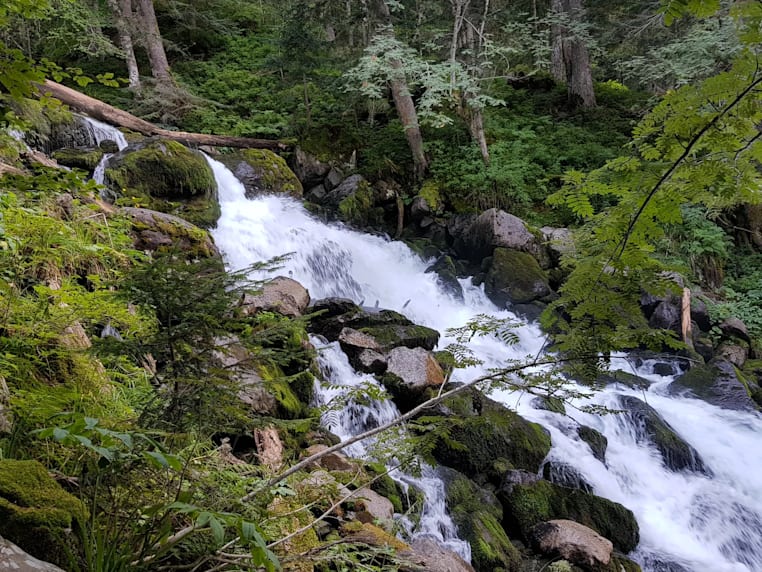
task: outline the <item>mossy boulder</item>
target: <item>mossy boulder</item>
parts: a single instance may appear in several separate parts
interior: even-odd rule
[[[340,200],[337,206],[338,218],[344,222],[355,227],[362,228],[378,226],[383,223],[383,217],[384,213],[383,208],[376,206],[377,197],[374,189],[367,181],[361,180],[352,192]]]
[[[36,461],[0,460],[0,534],[34,556],[68,569],[71,552],[76,553],[72,531],[77,529],[85,523],[88,517],[86,509],[80,500],[68,493],[50,477],[46,469]]]
[[[639,541],[639,527],[632,511],[617,503],[580,490],[563,487],[544,480],[539,480],[533,483],[517,484],[502,488],[497,492],[504,509],[504,525],[509,534],[515,534],[528,542],[531,538],[531,532],[534,526],[542,522],[559,519],[571,520],[589,527],[611,541],[617,549],[625,553],[629,552],[635,548]]]
[[[427,273],[432,272],[436,273],[440,284],[444,290],[457,300],[463,301],[463,289],[457,277],[458,273],[454,260],[449,256],[445,255],[440,257],[437,261],[426,269]]]
[[[219,160],[228,167],[244,186],[247,198],[252,198],[264,194],[287,194],[300,199],[303,194],[302,184],[283,158],[268,149],[246,149],[219,156]]]
[[[92,173],[95,169],[103,157],[104,153],[100,148],[64,148],[53,152],[52,157],[60,164],[72,168],[77,168]]]
[[[618,384],[632,389],[643,390],[647,389],[651,385],[650,381],[637,375],[627,372],[619,370],[612,370],[600,374],[596,379],[596,383],[601,387],[612,384]]]
[[[580,439],[589,445],[594,457],[600,461],[605,463],[605,454],[607,449],[608,443],[607,437],[595,429],[581,424],[577,429],[577,433]]]
[[[447,470],[445,474],[446,488],[446,501],[451,516],[458,529],[459,536],[471,545],[472,565],[477,572],[491,572],[495,570],[503,570],[507,572],[518,572],[520,568],[521,556],[518,550],[509,540],[502,526],[503,512],[502,506],[494,494],[476,484],[457,471]]]
[[[193,258],[202,258],[211,257],[220,258],[220,254],[209,233],[205,230],[179,217],[154,210],[131,207],[124,207],[119,211],[130,219],[132,227],[132,233],[135,249],[156,252],[180,251]]]
[[[311,522],[314,517],[307,511],[301,510],[301,503],[293,498],[275,497],[267,507],[267,517],[264,521],[264,531],[270,538],[280,538],[285,537],[303,528]],[[278,546],[275,550],[276,554],[282,557],[288,554],[302,554],[318,546],[319,542],[316,532],[312,527],[292,537]],[[315,569],[313,563],[308,560],[298,560],[289,562],[283,569],[290,572],[311,572]]]
[[[109,159],[105,172],[105,184],[120,197],[116,203],[126,206],[139,206],[179,216],[203,228],[213,227],[221,213],[217,197],[217,186],[211,167],[200,153],[189,149],[176,141],[156,139],[151,139],[131,145]]]
[[[707,364],[694,367],[674,381],[669,387],[670,393],[677,394],[686,393],[720,407],[735,410],[757,411],[761,400],[759,386],[754,379],[746,376],[730,362],[720,359],[715,359]]]
[[[534,257],[528,253],[504,248],[496,248],[493,254],[492,263],[486,275],[485,282],[485,291],[490,299],[501,308],[511,304],[523,304],[544,298],[551,294],[548,277]]]
[[[489,481],[498,486],[506,470],[516,468],[536,473],[550,449],[550,437],[540,425],[528,421],[501,404],[491,400],[476,390],[467,390],[462,394],[447,400],[444,404],[451,414],[441,420],[449,429],[449,437],[438,441],[433,453],[438,462],[461,472],[478,482]]]
[[[620,396],[620,402],[625,415],[629,418],[640,440],[652,443],[660,453],[666,466],[675,471],[690,471],[708,474],[712,474],[696,450],[678,435],[676,431],[669,425],[654,408],[634,396]]]

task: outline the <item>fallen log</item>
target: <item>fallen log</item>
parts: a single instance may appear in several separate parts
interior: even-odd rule
[[[149,136],[159,136],[186,144],[195,145],[223,146],[241,148],[254,148],[280,150],[285,150],[290,146],[282,141],[275,140],[230,136],[215,135],[166,130],[140,118],[68,87],[46,79],[38,88],[42,94],[54,97],[70,107],[101,121]]]

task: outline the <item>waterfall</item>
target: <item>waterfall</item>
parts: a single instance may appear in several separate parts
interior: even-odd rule
[[[82,120],[87,127],[88,131],[96,145],[100,145],[101,142],[108,140],[114,141],[120,151],[129,145],[123,133],[112,126],[89,117],[83,116]],[[105,181],[105,169],[109,159],[114,155],[111,153],[105,153],[93,172],[92,179],[98,184],[103,185]]]
[[[622,396],[633,395],[648,402],[700,454],[711,475],[669,471],[656,450],[640,439],[637,425],[624,415],[591,416],[567,407],[569,416],[534,409],[531,400],[511,392],[496,391],[490,396],[517,410],[524,417],[542,424],[550,431],[553,445],[549,458],[570,465],[592,486],[594,493],[620,503],[633,511],[640,525],[641,543],[631,556],[648,572],[760,572],[762,565],[762,449],[759,445],[762,423],[760,414],[724,410],[695,399],[668,395],[666,388],[674,377],[654,374],[648,361],[636,372],[652,382],[645,392],[612,385],[595,395],[592,402],[617,409]],[[511,319],[510,312],[496,308],[470,280],[463,280],[464,301],[455,300],[440,287],[434,274],[424,272],[428,265],[403,244],[318,221],[293,199],[270,195],[246,201],[243,187],[225,167],[209,159],[217,179],[222,213],[213,235],[231,269],[292,252],[280,273],[289,274],[308,288],[312,297],[341,296],[402,312],[415,322],[440,330],[460,326],[478,314],[484,313]],[[495,337],[477,338],[471,347],[484,364],[454,373],[453,380],[467,381],[490,367],[542,351],[544,339],[536,325],[524,324],[518,329],[519,343],[508,347]],[[605,464],[597,460],[576,434],[577,422],[590,426],[605,434],[609,442]],[[335,370],[348,367],[337,348],[328,346],[322,353],[323,363]],[[372,422],[361,411],[351,423]],[[342,377],[348,384],[356,373],[343,370]],[[616,367],[632,369],[623,358]],[[363,455],[362,444],[350,453]],[[443,527],[447,516],[436,513]],[[337,431],[350,431],[350,424]],[[450,342],[444,336],[440,345]]]

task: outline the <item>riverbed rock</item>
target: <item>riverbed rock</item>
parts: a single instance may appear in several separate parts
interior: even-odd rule
[[[391,350],[388,355],[387,369],[382,379],[383,384],[392,395],[395,401],[403,412],[409,410],[422,401],[425,390],[430,387],[437,387],[444,383],[444,374],[442,369],[432,353],[420,347],[412,349],[405,347],[398,347]]]
[[[586,492],[593,493],[593,486],[588,482],[576,468],[570,464],[557,460],[547,460],[542,468],[543,478],[555,484],[570,488],[578,489]]]
[[[613,545],[611,541],[603,537],[588,527],[576,522],[568,520],[552,520],[535,525],[530,534],[533,547],[543,553],[552,556],[559,556],[571,563],[594,569],[608,566],[611,560],[613,549]]]
[[[619,396],[620,404],[626,415],[632,422],[640,440],[652,443],[661,454],[665,466],[674,471],[692,471],[709,475],[711,472],[705,464],[696,450],[679,436],[675,430],[669,425],[653,407],[633,396]]]
[[[296,147],[292,159],[293,171],[305,188],[311,188],[321,183],[330,170],[330,165],[320,160],[316,157],[300,147]]]
[[[358,354],[354,362],[355,366],[354,367],[360,371],[380,375],[386,371],[388,366],[388,361],[385,355],[373,350],[365,349]]]
[[[424,537],[419,537],[411,544],[411,551],[404,551],[399,554],[404,560],[416,567],[415,570],[422,569],[428,572],[474,572],[474,568],[457,554],[444,548],[438,543],[432,539]],[[402,570],[409,570],[407,567]]]
[[[550,437],[540,425],[528,421],[501,404],[486,397],[478,391],[468,390],[445,401],[446,415],[441,421],[450,427],[449,440],[439,440],[432,453],[440,464],[456,469],[478,483],[490,482],[496,486],[500,484],[504,473],[510,469],[522,469],[537,473],[550,448]]]
[[[596,379],[596,383],[600,386],[606,386],[612,384],[618,384],[632,389],[645,390],[651,385],[650,381],[644,378],[634,374],[620,370],[611,370],[600,373]]]
[[[594,457],[603,463],[605,463],[605,454],[607,449],[608,441],[605,435],[594,429],[588,426],[583,425],[579,425],[577,429],[577,433],[581,440],[588,444],[592,452]]]
[[[543,479],[536,482],[527,484],[515,484],[498,490],[497,495],[503,504],[504,512],[504,526],[509,534],[516,534],[526,541],[530,541],[532,537],[532,529],[539,523],[557,519],[572,520],[591,528],[596,532],[611,541],[616,549],[626,553],[634,549],[639,541],[639,527],[632,511],[617,503],[577,489],[572,489],[553,484]]]
[[[309,304],[310,300],[309,292],[299,282],[287,277],[279,276],[266,283],[262,288],[260,293],[255,295],[245,294],[240,307],[246,315],[252,315],[262,311],[273,311],[289,317],[301,317]]]
[[[459,256],[477,262],[486,257],[491,256],[495,248],[504,248],[529,253],[538,258],[545,253],[540,239],[528,230],[523,220],[502,210],[492,208],[482,213],[464,228],[455,226],[448,227],[450,233],[457,232],[454,243],[454,247]]]
[[[289,167],[284,159],[270,150],[264,149],[244,149],[218,156],[219,160],[230,169],[238,180],[244,185],[246,197],[253,198],[265,194],[286,194],[300,199],[303,194],[303,186],[296,174]]]
[[[105,184],[120,197],[119,202],[140,206],[178,216],[203,228],[213,227],[220,215],[220,209],[217,196],[217,186],[211,167],[200,153],[189,149],[176,141],[157,139],[149,139],[139,143],[132,144],[109,159],[105,171]]]
[[[661,301],[654,310],[649,319],[649,327],[656,329],[660,329],[671,330],[677,333],[681,332],[681,310],[677,304],[667,301]]]
[[[394,513],[394,508],[392,502],[369,488],[361,488],[352,498],[354,502],[356,513],[356,518],[362,522],[374,523],[375,522],[380,522],[385,525],[390,526]]]
[[[725,341],[721,343],[714,354],[717,359],[729,362],[737,368],[742,369],[748,357],[749,351],[747,347]]]
[[[321,468],[330,471],[353,471],[357,470],[358,466],[356,462],[350,459],[338,451],[335,451],[324,455],[312,463],[309,467],[316,468]],[[329,449],[327,445],[315,444],[305,449],[302,454],[302,458],[306,458]]]
[[[457,270],[453,260],[450,256],[444,255],[437,259],[435,263],[430,266],[426,269],[426,273],[433,272],[438,275],[440,284],[444,290],[457,300],[463,301],[463,289],[457,277]]]
[[[65,572],[62,568],[35,558],[11,542],[0,537],[0,570],[19,572]]]
[[[722,359],[714,359],[707,364],[695,366],[686,373],[676,379],[668,388],[672,395],[686,393],[720,407],[733,410],[756,411],[759,407],[752,397],[755,393],[756,389],[742,373],[730,362]]]
[[[499,247],[494,250],[492,262],[485,279],[485,291],[489,298],[497,305],[501,307],[512,304],[525,304],[548,296],[551,292],[547,275],[540,267],[536,259],[527,253]]]
[[[130,218],[132,225],[132,233],[135,249],[152,252],[158,252],[179,251],[191,257],[198,258],[212,257],[221,258],[220,254],[208,232],[177,216],[148,209],[132,207],[123,207],[118,211]]]
[[[0,535],[14,543],[33,556],[47,560],[58,566],[69,567],[69,552],[75,549],[75,535],[71,531],[83,526],[87,520],[87,511],[81,501],[67,492],[50,477],[46,469],[36,461],[22,461],[6,459],[0,461]]]
[[[725,336],[738,338],[751,344],[752,341],[745,323],[741,320],[735,317],[731,317],[724,320],[719,327],[722,332]]]
[[[92,173],[103,157],[104,153],[98,146],[94,148],[66,148],[57,150],[53,152],[52,156],[59,164],[67,167],[80,169],[87,172]]]
[[[480,487],[463,475],[451,469],[442,470],[442,475],[445,482],[447,507],[456,526],[460,537],[471,545],[472,563],[476,572],[491,572],[495,570],[516,570],[521,560],[520,554],[510,541],[501,525],[503,514],[502,506],[496,496],[485,488]]]

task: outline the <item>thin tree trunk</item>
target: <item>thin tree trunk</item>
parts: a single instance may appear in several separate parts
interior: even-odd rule
[[[161,84],[174,86],[174,82],[171,73],[155,13],[153,4],[153,0],[136,0],[140,17],[141,29],[143,33],[143,37],[150,64],[153,77]]]
[[[158,127],[125,111],[115,108],[103,102],[60,84],[47,80],[40,86],[40,92],[51,95],[66,105],[86,113],[92,117],[116,126],[123,127],[147,136],[155,135],[192,145],[224,146],[242,148],[287,149],[289,145],[280,141],[263,139],[214,135],[165,130]]]
[[[139,91],[141,87],[138,67],[135,55],[133,42],[129,27],[129,23],[132,18],[132,5],[131,0],[108,0],[108,4],[114,17],[115,26],[117,31],[120,47],[124,53],[125,61],[128,72],[129,84],[129,88],[135,91]]]
[[[580,104],[584,107],[594,107],[596,104],[589,53],[586,44],[579,38],[571,36],[570,30],[561,24],[553,24],[551,32],[552,38],[551,73],[556,81],[566,83],[570,101],[575,104]],[[580,20],[583,15],[582,0],[552,0],[551,10],[559,14],[566,14],[570,20]]]

